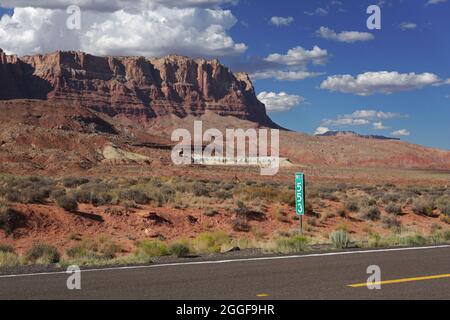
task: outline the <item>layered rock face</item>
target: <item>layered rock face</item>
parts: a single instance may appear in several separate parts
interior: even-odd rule
[[[251,81],[246,74],[235,74],[215,60],[192,59],[180,56],[169,56],[161,58],[127,57],[99,57],[80,52],[73,51],[21,57],[7,55],[1,50],[0,55],[0,99],[43,99],[58,103],[87,107],[114,116],[123,115],[144,120],[170,114],[182,117],[189,115],[199,116],[209,110],[224,116],[232,116],[256,122],[264,126],[277,127],[267,115],[265,107],[257,98]]]

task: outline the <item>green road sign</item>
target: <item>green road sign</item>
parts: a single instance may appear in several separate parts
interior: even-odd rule
[[[305,215],[305,177],[303,173],[296,173],[295,180],[295,187],[296,207],[296,214],[301,216]]]

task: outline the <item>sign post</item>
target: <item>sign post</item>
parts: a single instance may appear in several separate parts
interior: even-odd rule
[[[301,217],[300,218],[301,229],[301,233],[303,233],[303,217],[305,214],[305,203],[306,205],[305,196],[305,177],[304,173],[296,173],[295,178],[295,186],[296,208],[296,214]]]

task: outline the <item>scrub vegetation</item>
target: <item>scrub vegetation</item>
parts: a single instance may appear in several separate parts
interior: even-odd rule
[[[188,210],[200,212],[200,216],[204,218],[196,234],[167,240],[163,235],[150,236],[146,239],[135,238],[133,251],[116,242],[112,235],[94,237],[82,235],[68,247],[59,248],[56,244],[37,242],[20,254],[12,246],[0,245],[0,266],[6,267],[31,264],[90,265],[147,263],[161,257],[176,257],[183,258],[201,255],[219,254],[235,249],[251,248],[265,252],[287,254],[310,250],[319,245],[329,249],[344,249],[351,246],[366,247],[414,246],[450,242],[450,190],[443,186],[422,186],[343,184],[308,183],[307,188],[306,214],[303,233],[299,233],[298,220],[295,214],[294,186],[278,182],[192,179],[179,177],[107,178],[69,177],[58,179],[43,177],[20,177],[4,175],[0,178],[0,229],[6,239],[20,236],[19,230],[26,230],[28,221],[24,210],[33,206],[55,206],[64,212],[82,219],[82,205],[101,209],[111,217],[119,216],[126,220],[138,207],[167,208],[181,212]],[[414,228],[417,219],[430,219],[429,230],[423,233],[423,228]],[[227,221],[229,233],[213,225],[215,221]],[[187,216],[191,223],[199,225],[198,218]],[[269,224],[276,224],[276,229],[259,228]],[[160,223],[173,223],[162,219]]]

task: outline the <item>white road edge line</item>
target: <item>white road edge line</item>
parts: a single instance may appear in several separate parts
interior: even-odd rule
[[[91,272],[114,271],[136,270],[169,267],[215,264],[236,263],[243,262],[266,261],[292,259],[299,259],[317,257],[337,256],[344,255],[379,253],[392,252],[425,250],[450,248],[450,245],[440,245],[442,246],[422,247],[399,248],[387,249],[369,250],[353,251],[337,252],[314,254],[283,256],[266,257],[237,259],[229,260],[207,261],[190,262],[178,263],[160,264],[140,266],[116,267],[110,268],[101,268],[80,270],[84,273]],[[13,278],[26,277],[52,275],[66,274],[66,271],[58,271],[54,272],[32,273],[27,274],[5,275],[1,275],[0,279],[5,278]]]

